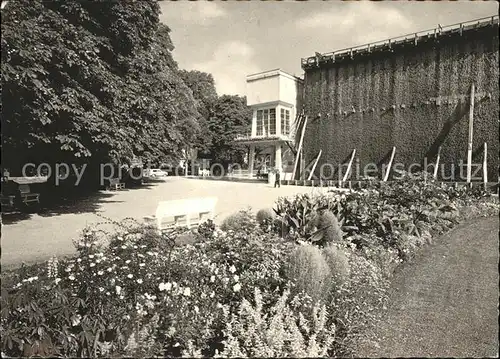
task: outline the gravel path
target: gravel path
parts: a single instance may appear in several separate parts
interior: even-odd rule
[[[250,206],[256,211],[262,208],[271,207],[278,197],[302,193],[317,192],[321,189],[310,187],[284,186],[280,188],[274,188],[266,183],[251,183],[220,181],[171,177],[165,182],[143,187],[144,188],[107,193],[103,191],[92,198],[79,201],[64,208],[33,215],[29,215],[25,218],[14,218],[8,214],[3,216],[1,252],[1,263],[3,269],[19,265],[23,261],[27,263],[47,259],[54,255],[60,256],[73,253],[74,249],[72,239],[78,237],[84,226],[104,221],[96,213],[118,221],[130,216],[141,221],[146,216],[154,215],[158,201],[199,197],[213,196],[218,197],[215,221],[220,223],[227,215]],[[109,229],[106,225],[100,228]]]
[[[499,275],[498,271],[499,255],[499,218],[483,218],[458,227],[442,238],[437,243],[426,248],[413,260],[402,268],[395,274],[390,295],[390,306],[384,320],[375,330],[379,343],[374,345],[365,344],[358,352],[360,357],[498,357],[499,350],[498,333]]]

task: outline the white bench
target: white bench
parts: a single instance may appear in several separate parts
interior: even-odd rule
[[[161,231],[167,229],[179,226],[184,226],[190,228],[193,226],[197,226],[207,219],[214,220],[215,209],[218,199],[215,197],[206,197],[204,198],[199,198],[165,201],[159,202],[156,211],[155,216],[151,217],[144,217],[147,221],[156,223],[157,228]]]

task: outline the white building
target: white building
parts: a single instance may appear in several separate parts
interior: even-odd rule
[[[290,148],[294,145],[295,133],[295,123],[302,96],[303,80],[278,69],[247,76],[247,105],[253,109],[253,116],[251,133],[246,136],[238,137],[236,142],[250,146],[249,160],[249,173],[252,177],[259,167],[264,165],[268,167],[279,168],[284,174],[283,179],[290,177],[293,170],[294,155]]]

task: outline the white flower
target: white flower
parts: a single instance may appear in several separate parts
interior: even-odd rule
[[[122,249],[126,249],[128,247],[126,245],[122,245],[121,247]]]
[[[166,283],[160,283],[159,286],[159,290],[161,291],[165,290],[168,291],[172,288],[172,284],[168,282]]]
[[[123,300],[124,298],[123,294],[122,296],[121,294],[119,298]]]
[[[97,275],[98,274],[100,276],[104,274],[104,273],[102,270],[98,271]]]
[[[223,307],[221,303],[217,303],[216,307],[218,308],[222,308]]]
[[[112,267],[110,267],[106,270],[109,272],[113,271],[112,270]]]
[[[129,274],[126,276],[130,279],[133,278],[133,274]]]
[[[56,278],[55,281],[56,286],[61,280],[60,278]]]
[[[129,264],[131,261],[132,260],[128,260],[124,262],[126,263],[124,264]]]
[[[116,286],[115,289],[117,294],[120,295],[121,291],[122,288],[120,286]]]
[[[81,262],[81,258],[79,258],[78,257],[77,262]]]
[[[72,326],[78,326],[76,325],[80,324],[81,320],[81,316],[79,314],[77,315],[72,317]]]
[[[90,267],[94,267],[95,265],[95,263],[90,263]]]
[[[141,267],[145,266],[145,263],[140,263],[139,266]]]
[[[75,281],[75,277],[72,275],[71,274],[68,278],[73,281],[74,279]]]
[[[102,292],[104,291],[104,288],[100,287],[99,286],[99,291]]]
[[[210,282],[214,282],[215,280],[215,276],[211,276],[210,281]]]
[[[210,295],[210,298],[213,298],[215,295],[216,294],[212,291]]]
[[[109,296],[110,294],[110,292],[106,292],[106,295]]]
[[[94,255],[92,254],[91,253],[88,257],[92,259],[94,258]]]
[[[241,288],[241,285],[238,283],[236,283],[233,287],[233,291],[235,292],[239,292]]]
[[[186,296],[190,296],[191,292],[190,293],[190,288],[188,287],[186,287],[183,292],[183,295]]]
[[[123,241],[123,237],[119,236],[116,238],[121,241]]]
[[[143,254],[139,253],[136,255],[141,258],[145,257],[144,256]],[[142,247],[142,246],[141,245],[141,247]]]
[[[199,307],[198,306],[194,306],[194,309],[196,313],[199,313]]]
[[[140,279],[135,280],[137,281],[137,283],[141,284],[144,282],[142,281],[144,280]]]
[[[234,281],[238,282],[239,278],[239,276],[238,275],[234,275],[233,279],[234,277]]]
[[[236,271],[236,269],[234,265],[232,265],[229,269],[231,273],[235,273]]]
[[[138,248],[137,245],[134,245],[133,248],[136,249]]]

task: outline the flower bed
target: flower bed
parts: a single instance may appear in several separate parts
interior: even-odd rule
[[[291,200],[280,199],[275,206],[275,215],[270,211],[260,211],[258,217],[248,211],[240,212],[224,223],[222,231],[209,222],[188,235],[190,244],[175,245],[172,239],[181,238],[176,232],[160,237],[153,228],[134,223],[122,222],[115,233],[105,233],[95,228],[87,228],[76,244],[77,254],[72,258],[58,259],[2,274],[2,307],[1,312],[2,354],[9,356],[122,356],[145,357],[155,356],[286,357],[347,356],[369,325],[376,323],[384,308],[389,277],[396,265],[412,257],[418,248],[465,218],[498,213],[498,201],[480,192],[423,182],[406,180],[387,186],[376,182],[370,189],[340,195],[335,193],[313,197],[298,196]]]

